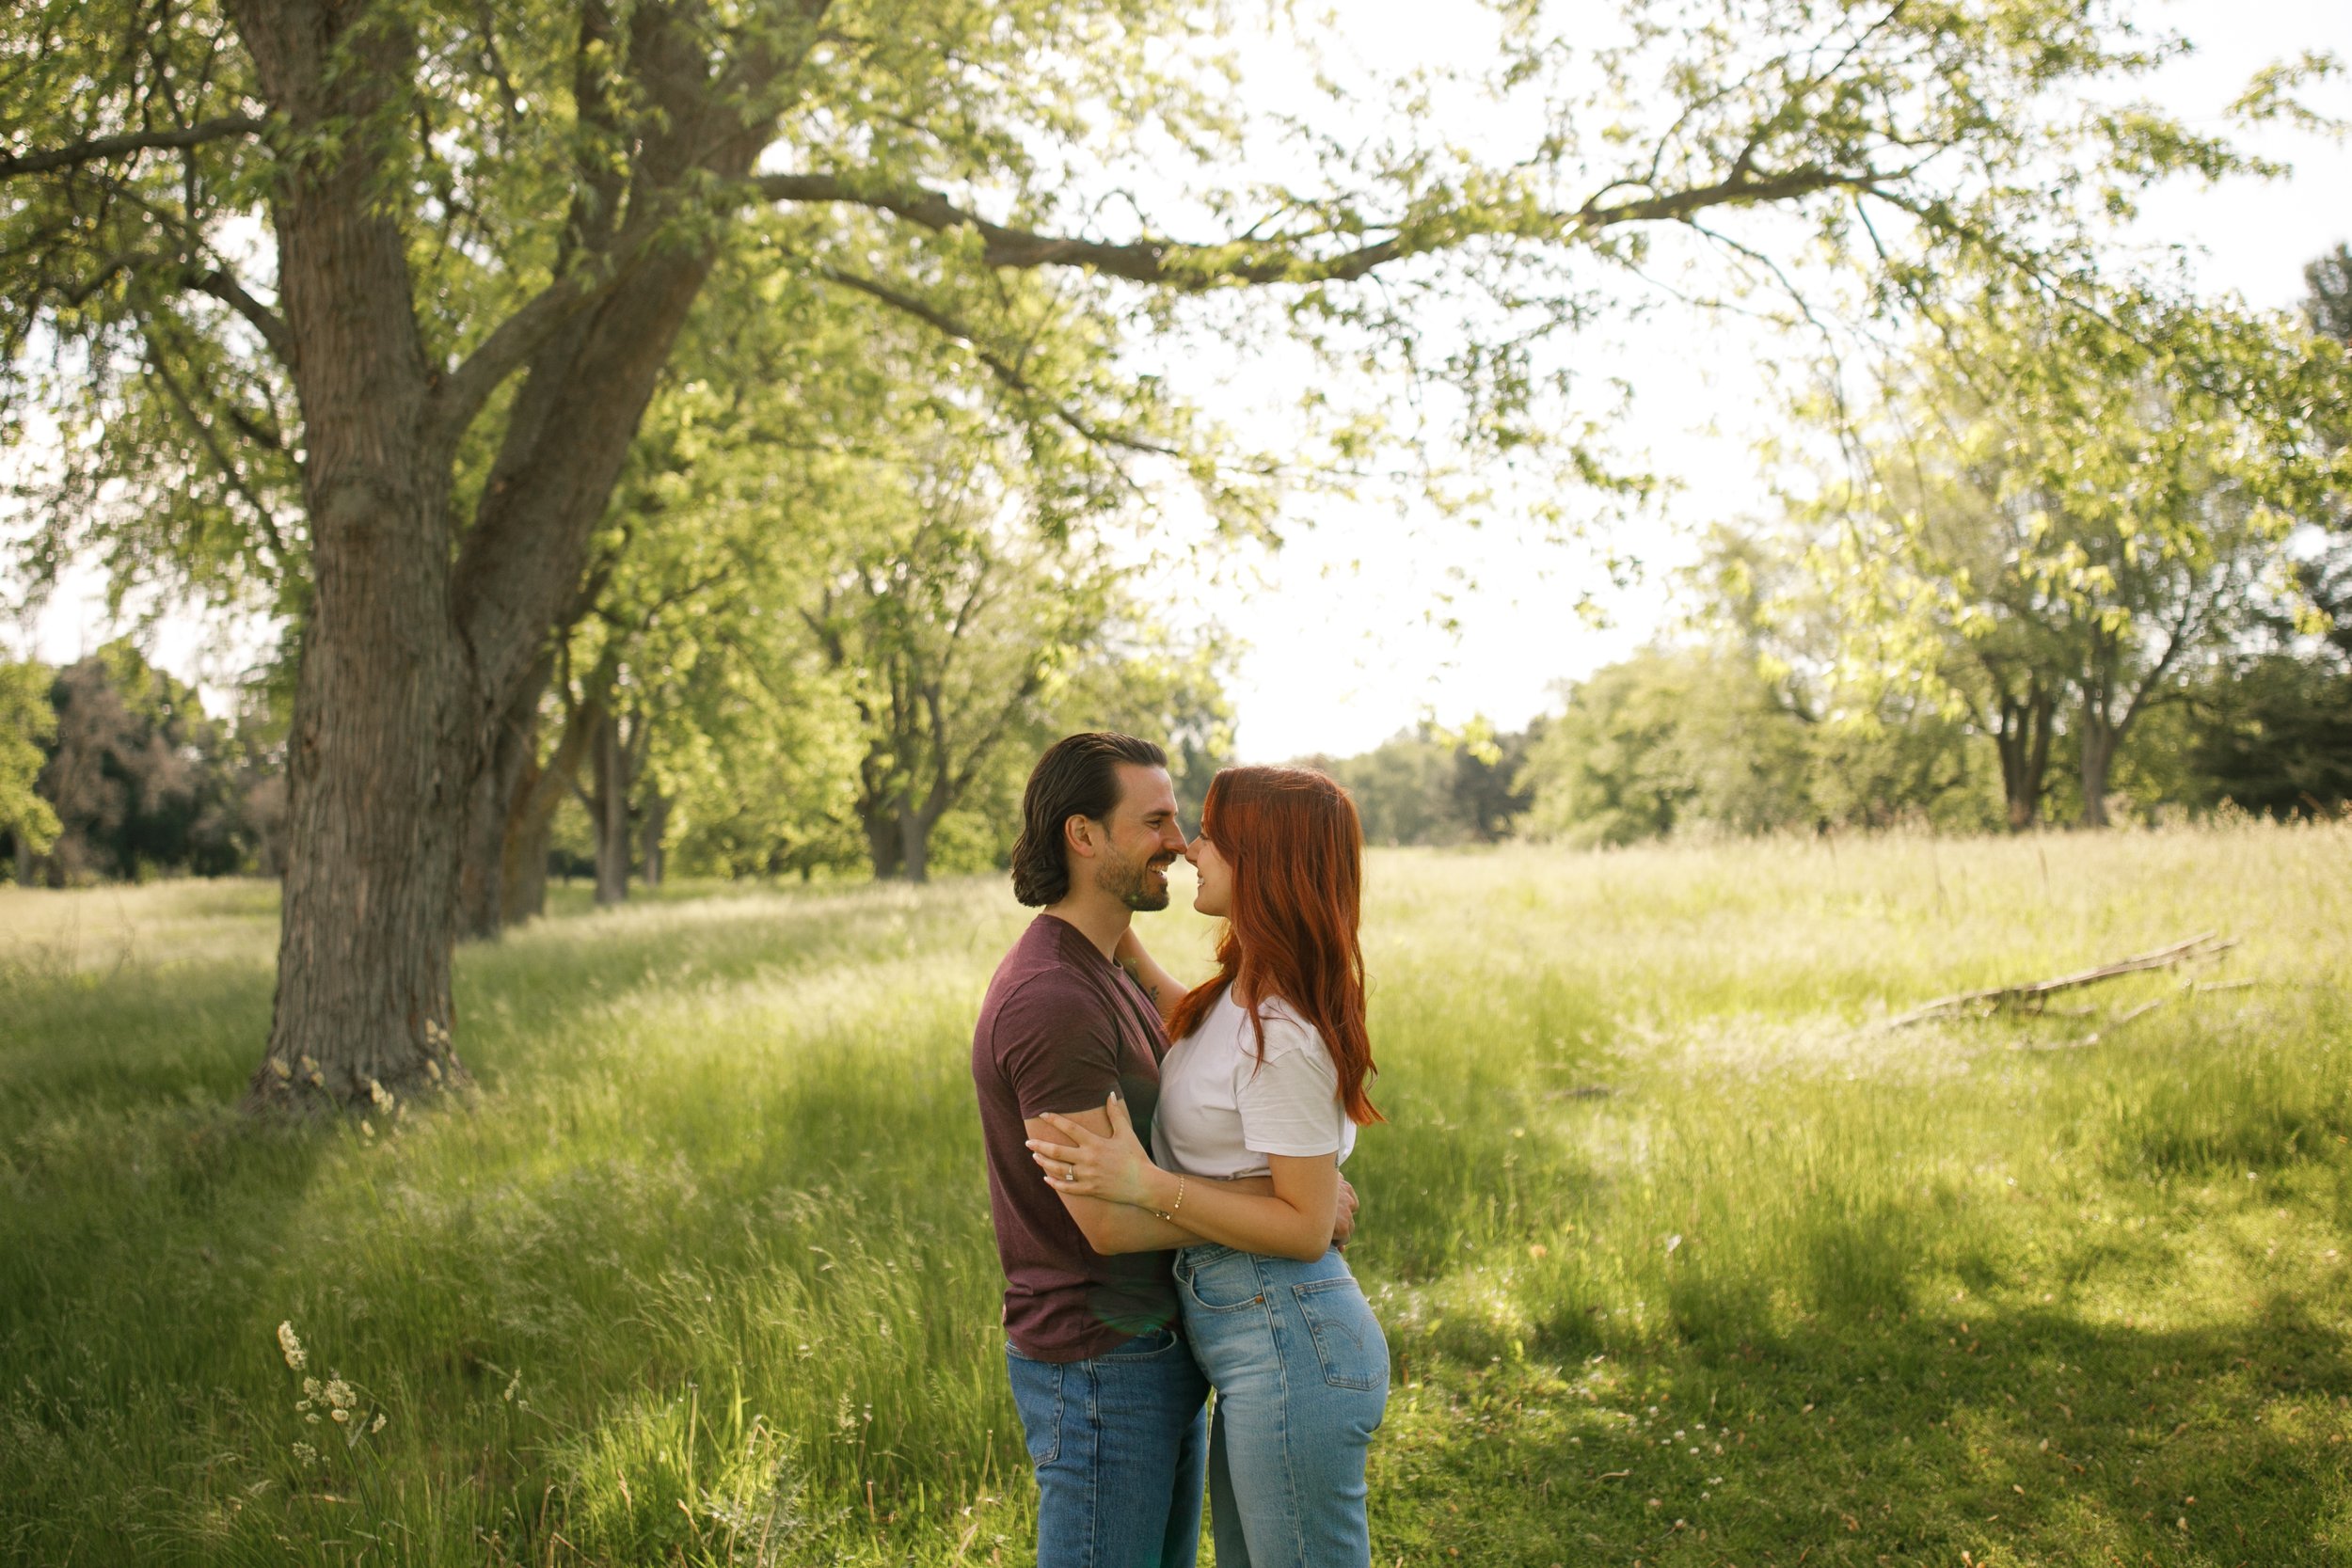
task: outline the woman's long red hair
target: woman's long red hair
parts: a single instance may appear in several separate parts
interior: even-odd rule
[[[1232,869],[1231,907],[1215,953],[1218,974],[1182,998],[1168,1022],[1171,1038],[1189,1035],[1228,988],[1248,999],[1262,1063],[1265,1035],[1257,1006],[1277,997],[1321,1035],[1336,1063],[1342,1101],[1350,1119],[1361,1125],[1384,1119],[1366,1096],[1366,1082],[1375,1071],[1366,1029],[1364,975],[1359,939],[1362,842],[1359,814],[1343,787],[1319,770],[1248,766],[1218,771],[1205,798],[1200,830]]]

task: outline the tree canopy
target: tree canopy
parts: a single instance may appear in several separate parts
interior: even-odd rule
[[[2254,167],[2228,143],[2118,93],[2179,50],[2117,0],[1897,0],[1822,8],[1804,0],[1630,0],[1598,37],[1589,8],[1502,8],[1496,57],[1282,119],[1242,112],[1224,15],[1145,0],[965,7],[916,0],[449,5],[40,0],[0,24],[0,340],[12,430],[55,432],[22,484],[36,569],[97,550],[118,577],[273,606],[299,627],[279,990],[258,1104],[455,1081],[448,947],[467,908],[492,918],[499,843],[537,758],[525,735],[590,590],[633,444],[700,309],[736,287],[892,311],[994,384],[1038,452],[1080,484],[1149,493],[1155,475],[1193,487],[1227,527],[1263,527],[1289,473],[1364,473],[1395,457],[1372,416],[1396,409],[1406,457],[1457,505],[1515,490],[1537,526],[1569,521],[1585,497],[1641,493],[1608,448],[1603,406],[1552,346],[1674,251],[1775,281],[1820,255],[1862,281],[1857,311],[1910,317],[1987,268],[2074,312],[2103,309],[2100,228],[2154,178]],[[1309,449],[1276,463],[1137,374],[1123,354],[1184,322],[1286,331],[1331,372],[1310,397]],[[1523,139],[1500,150],[1457,141],[1426,107],[1446,93],[1482,94]],[[803,391],[857,370],[855,350],[806,354]],[[2256,85],[2245,112],[2265,113],[2296,85],[2292,69]]]

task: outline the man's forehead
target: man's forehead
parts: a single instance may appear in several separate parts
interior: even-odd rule
[[[1142,764],[1120,763],[1118,768],[1121,790],[1118,810],[1140,816],[1159,813],[1173,813],[1176,805],[1170,776],[1165,768]]]

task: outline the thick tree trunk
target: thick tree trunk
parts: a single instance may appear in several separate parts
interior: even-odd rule
[[[860,808],[860,821],[866,839],[874,879],[878,880],[891,879],[898,875],[902,863],[903,839],[895,813],[886,801],[870,808]]]
[[[919,885],[928,881],[928,839],[936,818],[903,803],[897,814],[900,843],[900,873],[907,881]]]
[[[2007,824],[2013,832],[2028,830],[2036,823],[2044,788],[2055,712],[2054,697],[2037,686],[2023,700],[2004,694],[1999,698],[2000,715],[1995,739],[2003,775]]]
[[[595,900],[600,907],[626,901],[630,860],[628,756],[619,721],[607,709],[595,729],[591,755],[596,788],[589,795],[596,868]]]
[[[2057,693],[2054,689],[2037,689],[2031,714],[2031,738],[2027,753],[2024,784],[2028,826],[2038,816],[2041,802],[2044,794],[2051,749],[2055,728]]]
[[[502,849],[504,863],[501,879],[503,924],[510,927],[523,924],[545,914],[553,811],[532,811],[528,796],[511,824]]]
[[[288,752],[289,834],[276,1006],[268,1049],[248,1095],[255,1106],[356,1101],[464,1077],[451,1045],[450,965],[469,808],[546,636],[581,579],[584,555],[663,364],[717,252],[716,225],[660,245],[649,243],[707,183],[745,174],[773,122],[775,103],[747,108],[797,56],[722,63],[735,86],[716,93],[704,33],[648,9],[631,38],[629,71],[660,114],[630,162],[621,273],[532,356],[482,502],[453,561],[448,505],[453,458],[433,399],[444,373],[421,342],[398,204],[376,153],[397,86],[413,78],[419,44],[396,10],[301,0],[230,0],[259,87],[295,153],[271,197],[288,367],[301,405],[314,592]],[[617,182],[584,205],[613,212]]]
[[[464,1077],[451,1045],[450,932],[462,815],[476,759],[471,684],[450,598],[446,460],[430,449],[423,428],[433,369],[417,331],[403,235],[380,191],[363,130],[386,101],[382,87],[406,67],[401,41],[389,27],[335,36],[342,16],[315,7],[241,5],[237,18],[266,94],[298,134],[333,119],[356,129],[297,166],[276,196],[278,284],[303,418],[314,595],[300,664],[289,746],[290,833],[274,1013],[268,1048],[247,1093],[254,1107],[357,1102]]]
[[[644,883],[649,888],[659,887],[664,879],[667,824],[675,802],[657,789],[649,789],[644,802],[641,833],[641,873]]]
[[[461,939],[494,940],[508,922],[506,879],[513,868],[510,847],[529,786],[529,775],[537,773],[538,707],[552,672],[552,659],[544,656],[533,664],[531,676],[514,691],[492,736],[486,759],[469,798],[458,892],[457,932]]]
[[[542,765],[534,756],[518,784],[514,814],[509,820],[504,846],[505,921],[511,925],[544,914],[552,820],[564,796],[576,790],[579,771],[602,712],[600,698],[575,704],[549,758]]]
[[[2089,828],[2105,828],[2110,825],[2106,805],[2113,761],[2121,736],[2103,718],[2088,716],[2081,734],[2080,780],[2083,798],[2080,824]]]

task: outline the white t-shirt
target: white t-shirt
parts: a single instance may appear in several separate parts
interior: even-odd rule
[[[1217,1179],[1269,1174],[1266,1155],[1301,1156],[1334,1154],[1343,1163],[1355,1145],[1356,1128],[1341,1102],[1336,1065],[1320,1033],[1278,999],[1268,999],[1258,1007],[1264,1025],[1265,1060],[1258,1062],[1255,1027],[1227,989],[1193,1032],[1175,1043],[1163,1060],[1152,1132],[1153,1155],[1164,1168]]]

